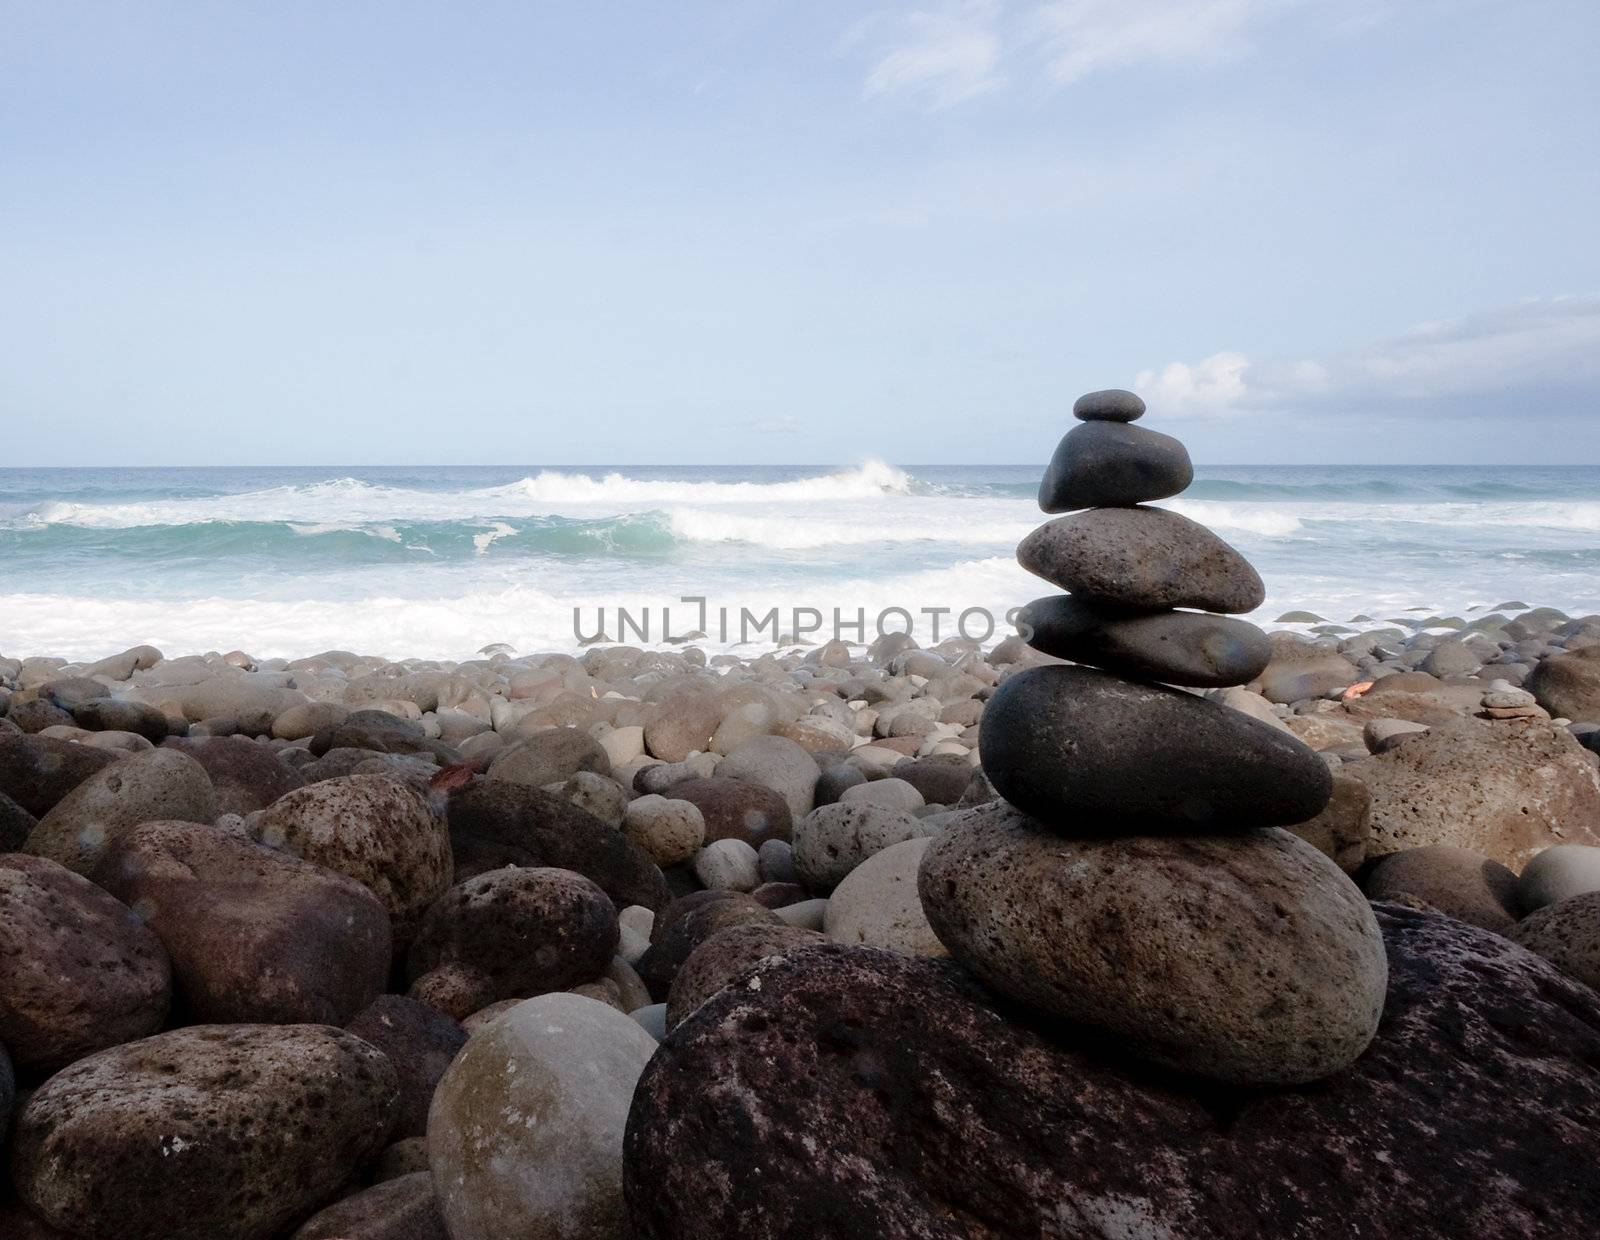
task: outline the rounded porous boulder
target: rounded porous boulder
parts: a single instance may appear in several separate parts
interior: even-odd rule
[[[895,844],[934,833],[935,828],[906,810],[872,803],[842,801],[819,807],[797,825],[793,839],[793,862],[800,881],[812,891],[827,893],[839,885],[850,873],[869,858]]]
[[[1344,774],[1335,774],[1332,779],[1332,794],[1328,803],[1318,815],[1303,822],[1286,825],[1286,829],[1304,839],[1333,860],[1348,875],[1361,868],[1366,858],[1371,828],[1371,795],[1365,784]]]
[[[1531,673],[1524,687],[1533,693],[1538,703],[1554,716],[1581,722],[1600,722],[1600,645],[1590,645],[1569,653],[1560,654],[1541,660]]]
[[[1323,760],[1296,738],[1233,709],[1176,689],[1126,681],[1094,669],[1052,665],[1027,669],[1008,678],[991,697],[981,724],[980,751],[985,774],[1001,796],[1026,812],[1061,824],[1061,830],[1093,834],[1173,829],[1229,831],[1302,822],[1319,814],[1332,794],[1331,774]]]
[[[150,821],[119,835],[93,873],[95,881],[134,910],[162,943],[171,962],[175,992],[189,1019],[218,1024],[241,1022],[342,1024],[383,992],[393,954],[389,917],[374,893],[352,879],[205,824]]]
[[[604,749],[585,731],[572,727],[554,727],[535,732],[519,743],[501,752],[491,763],[487,773],[489,779],[518,783],[537,788],[564,781],[579,771],[589,771],[603,775],[611,775],[611,763]]]
[[[1588,986],[1600,990],[1600,892],[1592,892],[1548,905],[1532,913],[1511,929],[1509,935],[1513,940],[1550,961],[1565,973]]]
[[[244,815],[267,808],[281,797],[302,786],[303,779],[269,746],[244,736],[169,739],[166,745],[191,755],[205,769],[211,780],[216,798],[217,812]]]
[[[740,839],[758,848],[770,840],[789,841],[795,818],[783,793],[745,779],[732,779],[720,775],[688,779],[673,784],[669,790],[670,798],[689,801],[700,810],[705,825],[705,843],[727,838]]]
[[[617,912],[602,890],[585,877],[563,869],[510,867],[482,874],[450,888],[428,911],[406,958],[412,996],[432,1004],[459,1020],[494,1002],[573,986],[596,979],[613,958],[620,938]]]
[[[774,926],[782,922],[774,912],[746,894],[709,890],[682,898],[666,908],[654,925],[651,945],[637,963],[637,972],[657,1001],[665,1001],[681,967],[696,948],[715,934],[730,926],[751,923]]]
[[[395,1116],[398,1094],[394,1070],[381,1051],[340,1030],[322,1026],[215,1025],[180,1029],[116,1047],[78,1061],[46,1081],[18,1116],[13,1136],[12,1171],[18,1194],[41,1218],[71,1235],[115,1240],[266,1240],[323,1201],[382,1147]]]
[[[733,982],[737,977],[759,961],[801,946],[825,941],[822,935],[814,931],[788,925],[747,922],[719,930],[697,946],[679,969],[670,989],[667,1004],[666,1023],[669,1030],[682,1021],[708,998]]]
[[[1050,1037],[1008,1015],[949,963],[842,945],[801,949],[751,972],[748,985],[713,996],[663,1042],[639,1082],[627,1133],[626,1190],[633,1240],[791,1240],[1107,1237],[1390,1237],[1408,1240],[1522,1240],[1589,1235],[1600,1208],[1593,1158],[1600,1121],[1600,997],[1507,940],[1447,918],[1380,907],[1390,978],[1385,1018],[1374,1044],[1353,1066],[1310,1089],[1218,1092],[1154,1074],[1066,1031]]]
[[[701,810],[691,801],[654,794],[648,794],[629,801],[623,813],[622,831],[627,838],[646,852],[656,864],[666,867],[690,861],[705,843],[706,825]]]
[[[204,768],[193,757],[173,749],[160,748],[121,758],[85,779],[42,817],[25,844],[24,851],[49,858],[79,873],[89,874],[120,831],[152,820],[213,821],[218,813],[212,784]]]
[[[643,728],[643,740],[649,754],[666,762],[673,763],[684,761],[691,753],[707,751],[722,717],[723,709],[715,695],[699,692],[680,692],[652,707]]]
[[[815,791],[820,768],[811,754],[794,740],[773,735],[757,737],[734,749],[716,767],[719,778],[740,779],[766,787],[782,795],[794,819],[798,819],[810,812],[815,803]],[[758,847],[761,839],[746,839]]]
[[[1276,633],[1269,640],[1270,660],[1254,680],[1258,692],[1271,703],[1284,704],[1321,697],[1333,690],[1343,690],[1362,679],[1362,674],[1352,662],[1336,651],[1300,638],[1290,633]]]
[[[1446,844],[1485,856],[1517,872],[1542,848],[1561,843],[1600,845],[1600,784],[1593,758],[1568,732],[1543,721],[1488,723],[1467,718],[1435,723],[1429,731],[1372,758],[1344,765],[1341,771],[1366,783],[1372,795],[1370,857],[1433,844]]]
[[[387,1179],[352,1195],[320,1211],[292,1234],[291,1240],[451,1240],[440,1213],[431,1174],[424,1170]]]
[[[429,1164],[451,1240],[612,1240],[623,1233],[622,1169],[623,1136],[636,1081],[658,1044],[638,1023],[608,1005],[579,996],[555,992],[518,1004],[476,1033],[439,1083],[428,1126]]]
[[[396,942],[408,943],[426,909],[452,885],[453,862],[448,829],[402,781],[386,775],[370,774],[328,779],[289,792],[266,809],[253,828],[258,838],[265,844],[350,877],[375,893],[390,915]]]
[[[383,1051],[396,1069],[400,1092],[400,1112],[390,1140],[425,1136],[429,1107],[438,1082],[468,1038],[458,1022],[433,1007],[399,995],[385,994],[373,1001],[346,1025],[346,1030]]]
[[[1254,611],[1264,600],[1264,585],[1253,567],[1237,551],[1203,526],[1171,511],[1137,506],[1122,508],[1097,508],[1054,519],[1035,529],[1018,545],[1017,558],[1022,567],[1088,602],[1148,610],[1184,607],[1229,614]]]
[[[1501,864],[1465,850],[1445,845],[1430,845],[1387,855],[1368,873],[1364,886],[1369,898],[1405,904],[1419,904],[1487,930],[1505,934],[1515,922],[1517,876]]]
[[[0,854],[0,1042],[20,1067],[52,1072],[82,1056],[159,1031],[165,1019],[171,995],[171,971],[163,945],[133,911],[95,884],[48,859],[19,854]]]
[[[612,826],[563,797],[538,788],[505,781],[479,780],[450,794],[448,820],[458,881],[507,866],[559,868],[579,873],[599,886],[618,908],[636,904],[656,910],[671,899],[663,873],[646,852]]]
[[[1381,937],[1366,899],[1332,861],[1291,833],[1272,829],[1227,835],[1076,838],[1057,834],[1008,806],[993,805],[967,811],[930,842],[921,862],[919,888],[925,915],[951,955],[992,988],[1063,1023],[1094,1026],[1134,1054],[1179,1071],[1245,1085],[1287,1085],[1317,1080],[1349,1066],[1371,1041],[1381,1016],[1386,975]]]

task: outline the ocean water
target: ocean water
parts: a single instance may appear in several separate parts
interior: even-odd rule
[[[398,657],[467,658],[492,642],[523,652],[577,648],[580,636],[603,630],[638,644],[660,645],[700,628],[705,648],[749,650],[800,629],[831,637],[837,609],[847,641],[908,624],[924,643],[957,630],[982,639],[991,620],[1000,636],[1008,610],[1050,590],[1013,563],[1014,544],[1043,519],[1034,502],[1039,466],[901,467],[874,461],[843,467],[0,469],[0,653],[90,658],[148,641],[170,654],[240,648],[262,657],[303,655],[334,648]],[[1334,621],[1432,612],[1461,615],[1513,599],[1583,613],[1600,611],[1600,467],[1214,467],[1199,467],[1193,487],[1165,505],[1208,525],[1251,558],[1268,584],[1264,620],[1305,608]]]

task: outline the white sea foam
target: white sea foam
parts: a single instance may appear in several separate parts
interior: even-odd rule
[[[637,620],[647,615],[659,636],[663,606],[672,607],[672,630],[680,634],[699,622],[697,609],[679,601],[684,586],[662,582],[659,588],[609,587],[602,576],[588,575],[568,588],[511,584],[454,574],[433,581],[460,588],[419,598],[398,592],[405,579],[393,577],[342,590],[326,582],[321,593],[304,597],[242,598],[211,595],[179,599],[19,593],[0,596],[0,651],[47,652],[69,658],[90,659],[143,642],[176,653],[240,647],[261,658],[299,656],[322,649],[345,648],[392,657],[467,658],[487,643],[505,640],[521,651],[575,649],[574,608],[585,632],[592,631],[602,608],[613,637],[619,606]],[[869,633],[879,613],[888,608],[942,607],[940,636],[952,634],[957,615],[969,607],[985,608],[1002,620],[1007,609],[1037,594],[1037,584],[1007,555],[922,571],[845,577],[798,589],[778,579],[704,582],[711,640],[697,643],[709,649],[739,649],[739,609],[758,615],[781,608],[780,627],[789,629],[794,607],[816,607],[830,626],[835,607],[849,621],[864,613]],[[720,639],[719,610],[728,608],[727,641]],[[770,627],[756,642],[773,638]]]
[[[1203,500],[1170,500],[1160,505],[1202,524],[1218,530],[1243,531],[1269,537],[1280,537],[1298,533],[1302,527],[1301,519],[1281,505],[1268,503],[1231,503]]]
[[[350,478],[209,497],[180,497],[120,503],[44,502],[6,523],[13,526],[65,525],[109,529],[219,522],[286,522],[314,531],[359,527],[377,522],[485,520],[570,513],[581,515],[635,512],[664,504],[683,503],[725,505],[823,503],[909,496],[913,479],[905,471],[875,460],[853,469],[802,479],[773,483],[646,480],[615,472],[598,477],[549,471],[502,486],[437,491],[385,486]]]
[[[953,506],[960,501],[914,500],[911,507],[880,508],[846,520],[826,515],[827,510],[753,513],[738,510],[670,509],[667,515],[674,537],[691,542],[735,542],[788,550],[854,546],[887,542],[918,541],[971,544],[1016,542],[1027,534],[1032,524],[1024,514],[1012,521],[992,519],[993,503],[970,515]]]
[[[473,536],[472,541],[475,551],[479,555],[485,554],[493,543],[499,539],[516,533],[516,528],[503,522],[495,522],[490,528]]]
[[[1014,545],[1041,521],[1026,471],[949,471],[940,485],[876,461],[786,482],[727,481],[738,473],[687,469],[678,481],[611,472],[546,471],[503,486],[469,486],[471,473],[445,472],[418,486],[389,486],[395,474],[263,487],[245,493],[128,500],[81,479],[69,490],[8,491],[0,526],[0,653],[87,656],[147,640],[172,653],[239,646],[265,657],[339,646],[398,656],[467,657],[489,641],[508,641],[521,650],[574,648],[573,608],[589,632],[597,609],[674,607],[674,630],[684,631],[681,595],[705,595],[713,608],[813,607],[830,611],[983,607],[998,615],[1051,589],[1013,563]],[[1527,473],[1507,483],[1481,473],[1388,473],[1358,498],[1337,499],[1345,474],[1330,470],[1234,470],[1236,494],[1183,495],[1160,504],[1215,529],[1256,563],[1270,592],[1257,620],[1302,607],[1341,622],[1361,612],[1383,619],[1417,606],[1456,615],[1515,596],[1578,614],[1600,609],[1600,484]]]
[[[588,475],[549,471],[505,485],[469,493],[487,499],[526,500],[548,505],[653,505],[669,503],[769,503],[785,501],[806,502],[869,498],[910,494],[912,479],[908,472],[875,459],[854,469],[810,478],[771,483],[652,480],[636,479],[616,471],[598,478]]]

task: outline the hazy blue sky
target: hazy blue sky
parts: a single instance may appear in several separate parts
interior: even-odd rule
[[[1043,460],[1083,389],[1135,385],[1201,461],[1600,461],[1600,4],[1592,0],[990,0],[912,5],[832,1],[591,3],[0,0],[0,464],[843,462],[874,454],[901,463]]]

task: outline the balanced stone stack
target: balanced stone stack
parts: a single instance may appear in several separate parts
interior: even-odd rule
[[[984,772],[1003,800],[976,807],[929,844],[918,876],[924,909],[950,954],[991,987],[1074,1030],[1096,1030],[1116,1049],[1183,1072],[1246,1085],[1288,1085],[1314,1080],[1349,1066],[1373,1038],[1382,1010],[1388,970],[1377,923],[1363,895],[1332,861],[1283,827],[1314,818],[1330,800],[1331,776],[1323,760],[1296,738],[1192,690],[1245,684],[1261,673],[1273,652],[1264,632],[1229,613],[1251,612],[1264,601],[1262,579],[1235,549],[1183,515],[1145,505],[1182,492],[1194,474],[1186,449],[1174,438],[1132,425],[1146,406],[1131,392],[1104,391],[1082,397],[1073,410],[1082,423],[1064,437],[1045,474],[1038,497],[1045,513],[1066,513],[1035,530],[1018,546],[1021,565],[1067,592],[1038,600],[1023,609],[1024,633],[1035,649],[1064,660],[1016,672],[996,690],[981,719],[980,752]]]

